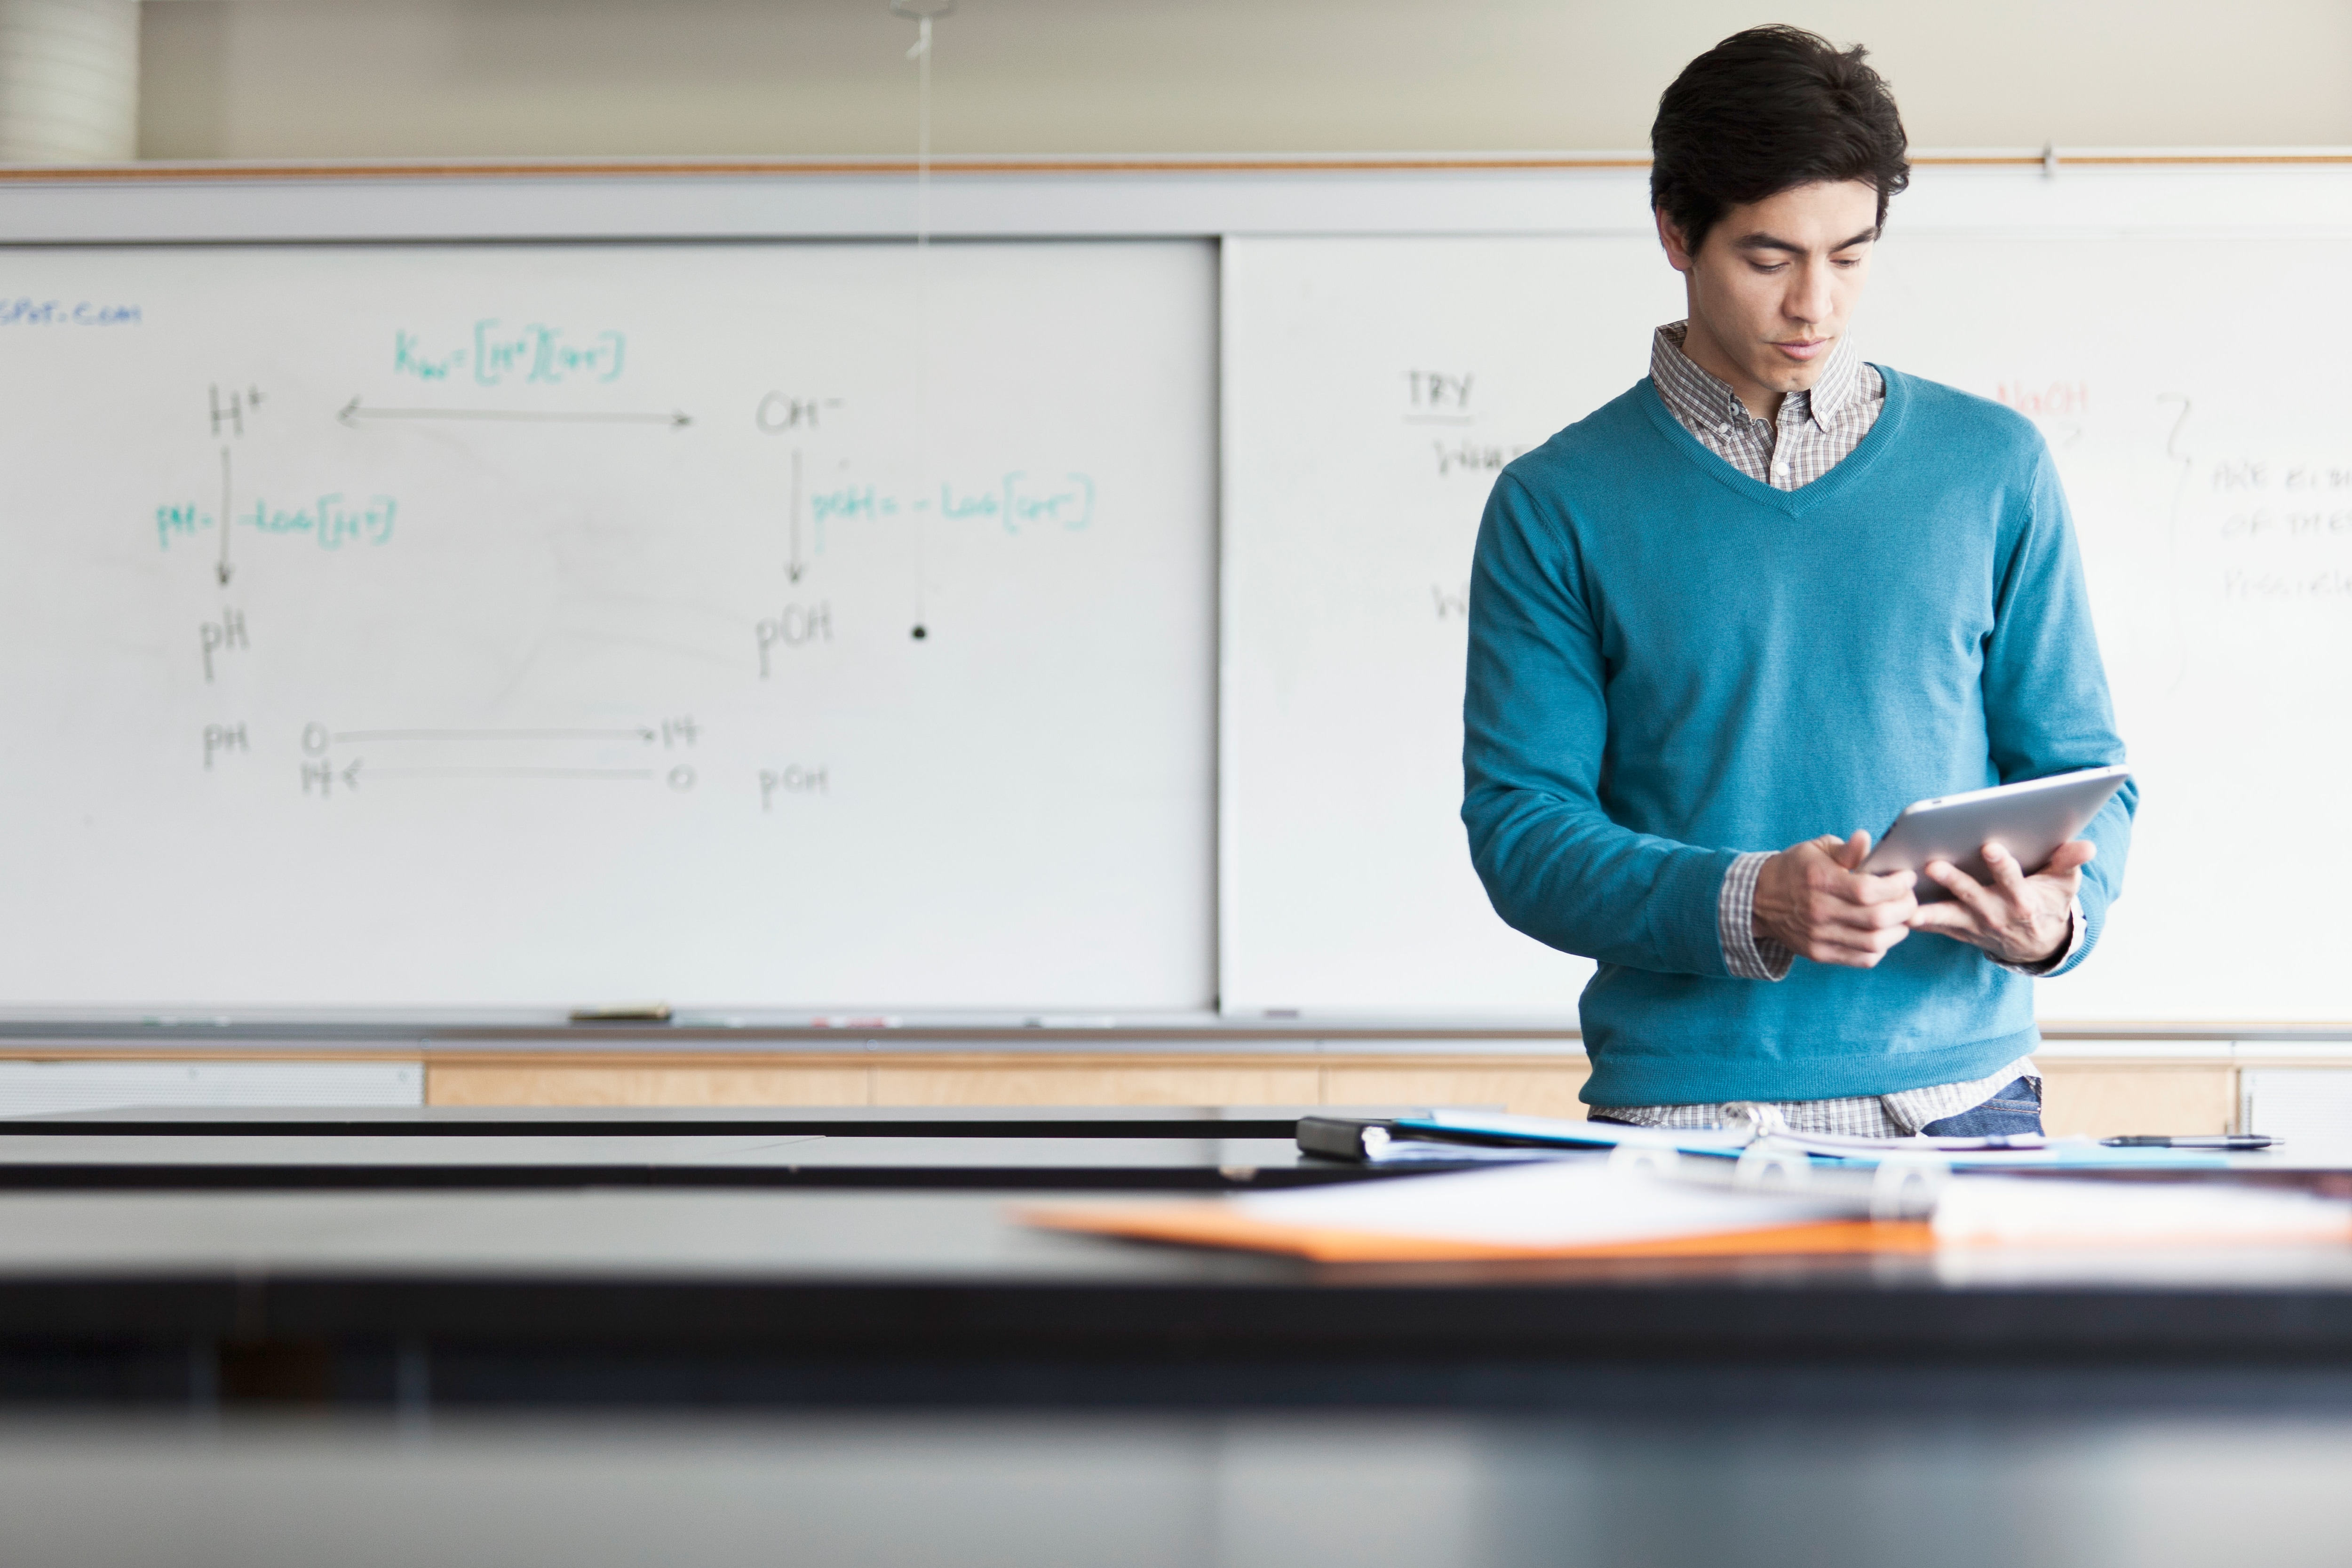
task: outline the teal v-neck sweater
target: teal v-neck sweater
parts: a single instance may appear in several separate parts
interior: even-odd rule
[[[1506,468],[1493,489],[1477,542],[1471,597],[1463,812],[1475,863],[1498,913],[1520,931],[1601,963],[1580,1001],[1592,1074],[1583,1098],[1598,1106],[1823,1098],[1881,1093],[1985,1077],[2034,1047],[2032,982],[1950,938],[1914,933],[1870,971],[1797,962],[1781,983],[1730,978],[1717,926],[1720,886],[1735,855],[1861,829],[1880,835],[1906,804],[1921,798],[2122,762],[2065,501],[2046,447],[2029,422],[2008,408],[1886,370],[1886,405],[1867,437],[1828,475],[1791,492],[1754,481],[1706,449],[1672,417],[1647,380]],[[2127,785],[2088,830],[2099,851],[2081,889],[2090,952],[2120,887],[2136,795]]]

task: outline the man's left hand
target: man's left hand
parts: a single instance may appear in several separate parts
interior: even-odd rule
[[[2071,934],[2072,910],[2081,883],[2081,868],[2095,857],[2095,845],[2081,838],[2061,846],[2043,870],[2027,877],[2014,857],[1997,842],[1986,843],[1980,853],[1995,880],[1988,886],[1946,861],[1930,861],[1923,876],[1952,894],[1950,900],[1921,904],[1907,922],[1913,930],[1930,931],[1977,946],[2000,962],[2022,967],[2046,963],[2062,952]]]

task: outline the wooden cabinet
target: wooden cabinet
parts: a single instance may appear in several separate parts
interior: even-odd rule
[[[1581,1052],[1566,1048],[1544,1054],[1476,1052],[1238,1054],[1201,1051],[1091,1053],[954,1051],[696,1057],[671,1053],[587,1059],[550,1052],[428,1062],[426,1100],[433,1105],[799,1105],[820,1106],[1088,1105],[1486,1106],[1534,1115],[1580,1118],[1586,1110],[1577,1097],[1589,1073]],[[2206,1055],[2070,1055],[2061,1045],[2038,1057],[2045,1081],[2045,1124],[2053,1133],[2214,1132],[2229,1130],[2238,1111],[2238,1074],[2228,1042],[2214,1042]]]

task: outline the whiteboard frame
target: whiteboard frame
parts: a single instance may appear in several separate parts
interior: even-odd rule
[[[916,167],[909,160],[876,158],[160,163],[0,168],[0,254],[17,246],[913,239],[917,232]],[[1649,230],[1646,156],[1605,153],[1162,158],[941,158],[933,160],[929,233],[940,239],[1223,238],[1229,236],[1636,235]],[[2352,149],[2054,149],[1923,150],[1893,218],[1899,231],[1992,234],[2352,234]],[[266,1011],[233,1019],[95,1008],[61,1014],[0,1009],[0,1039],[47,1034],[230,1038],[311,1028],[345,1039],[383,1033],[570,1032],[560,1016],[503,1010]],[[1297,1031],[1320,1040],[1416,1037],[1573,1040],[1574,1019],[1412,1021],[1318,1019]],[[1276,1023],[1210,1015],[1087,1021],[1086,1046],[1186,1038],[1212,1050],[1291,1032]],[[2051,1037],[2352,1038],[2347,1023],[2248,1029],[2221,1022],[2053,1026]],[[694,1022],[739,1039],[839,1038],[793,1016],[772,1014]],[[1046,1022],[1017,1016],[903,1020],[976,1040]],[[1226,632],[1220,616],[1217,737],[1223,793]],[[1219,923],[1230,884],[1222,816],[1215,850]]]
[[[874,159],[489,163],[168,163],[0,170],[0,245],[913,237],[917,182],[911,162]],[[1646,233],[1646,157],[1600,155],[1214,159],[941,159],[934,161],[930,233],[941,238],[1216,238],[1227,235],[1453,235]],[[1901,229],[1987,232],[2352,232],[2352,150],[2123,150],[1922,152],[1894,217]]]

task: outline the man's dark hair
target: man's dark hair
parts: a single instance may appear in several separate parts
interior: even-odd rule
[[[1883,227],[1890,198],[1907,186],[1906,137],[1885,79],[1866,64],[1862,46],[1842,52],[1816,33],[1776,24],[1738,33],[1691,61],[1662,95],[1653,131],[1652,201],[1677,226],[1694,256],[1727,207],[1759,201],[1797,185],[1821,182],[1867,181],[1878,191],[1877,223]]]

